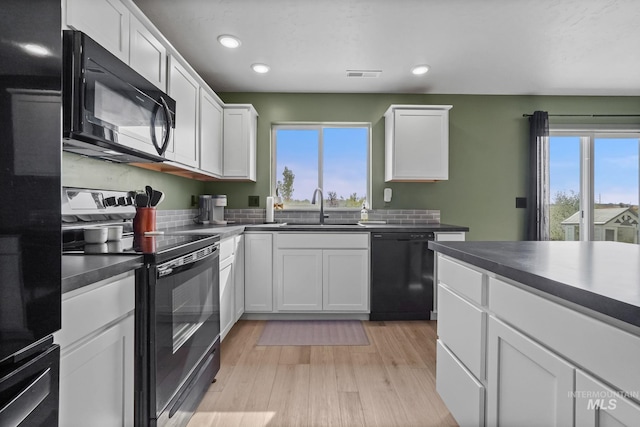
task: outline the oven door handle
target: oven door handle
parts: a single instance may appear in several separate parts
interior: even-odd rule
[[[211,251],[205,254],[199,255],[201,256],[191,254],[181,257],[158,266],[157,270],[157,274],[160,279],[194,267],[195,265],[206,261],[210,258],[219,256],[217,243],[216,245],[212,247]]]

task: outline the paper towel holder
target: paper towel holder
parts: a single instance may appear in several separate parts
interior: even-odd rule
[[[274,214],[274,202],[275,202],[274,198],[275,197],[269,196],[267,197],[266,198],[266,202],[265,223],[269,224],[274,223],[275,223]]]

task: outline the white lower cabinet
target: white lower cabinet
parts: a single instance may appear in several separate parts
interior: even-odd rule
[[[222,341],[229,331],[235,322],[235,304],[234,300],[235,294],[235,290],[233,272],[233,264],[232,259],[228,259],[220,263],[219,277],[220,313],[220,337]]]
[[[582,427],[628,427],[640,425],[640,404],[634,402],[610,387],[581,371],[577,369],[576,376],[575,411],[576,421],[575,425]],[[636,393],[635,398],[640,399]]]
[[[277,251],[276,265],[277,287],[277,310],[282,311],[317,311],[322,310],[323,286],[322,268],[323,264],[323,257],[322,250],[306,249],[286,249]]]
[[[367,234],[345,233],[336,234],[324,233],[277,233],[274,285],[277,311],[290,312],[369,312],[369,243]]]
[[[440,298],[436,384],[437,390],[460,425],[494,426],[640,426],[640,401],[637,362],[640,358],[640,336],[602,318],[591,316],[532,291],[530,287],[498,276],[493,272],[487,271],[438,253],[438,286]],[[484,386],[484,417],[477,409],[477,402],[482,400]]]
[[[220,243],[219,280],[220,325],[220,336],[221,342],[225,338],[235,323],[244,311],[244,250],[242,245],[243,239],[242,235],[226,237]],[[238,304],[238,299],[242,300]]]
[[[488,325],[487,371],[488,375],[487,414],[487,426],[573,426],[573,399],[571,394],[574,389],[574,368],[564,360],[490,315]]]
[[[369,294],[369,252],[365,249],[333,249],[323,251],[323,310],[338,311],[367,311]]]
[[[133,273],[126,273],[64,294],[62,298],[62,329],[54,335],[55,342],[61,346],[60,374],[60,403],[59,422],[61,426],[133,426],[134,420],[134,329],[135,281]]]
[[[245,300],[245,272],[244,235],[239,235],[235,237],[235,250],[234,271],[235,293],[234,303],[235,307],[234,321],[238,321],[240,317],[244,314]]]
[[[245,305],[244,309],[246,313],[252,313],[273,312],[273,306],[273,237],[272,233],[245,233],[244,245],[245,263]]]

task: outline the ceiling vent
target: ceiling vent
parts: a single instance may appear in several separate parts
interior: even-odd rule
[[[382,72],[381,70],[347,70],[346,73],[347,73],[347,77],[356,78],[378,78]]]

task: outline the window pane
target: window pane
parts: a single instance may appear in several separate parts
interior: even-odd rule
[[[638,186],[639,174],[639,142],[637,138],[596,138],[594,142],[594,240],[616,241],[630,243],[638,243],[638,201],[639,190]]]
[[[550,211],[550,240],[580,240],[580,137],[576,136],[564,137],[553,136],[549,138]]]
[[[327,205],[331,207],[361,207],[367,193],[367,162],[368,128],[324,128],[323,133],[323,185],[324,195]]]
[[[318,185],[318,152],[319,130],[279,129],[276,132],[276,183],[286,206],[304,206],[309,205],[313,192]]]

